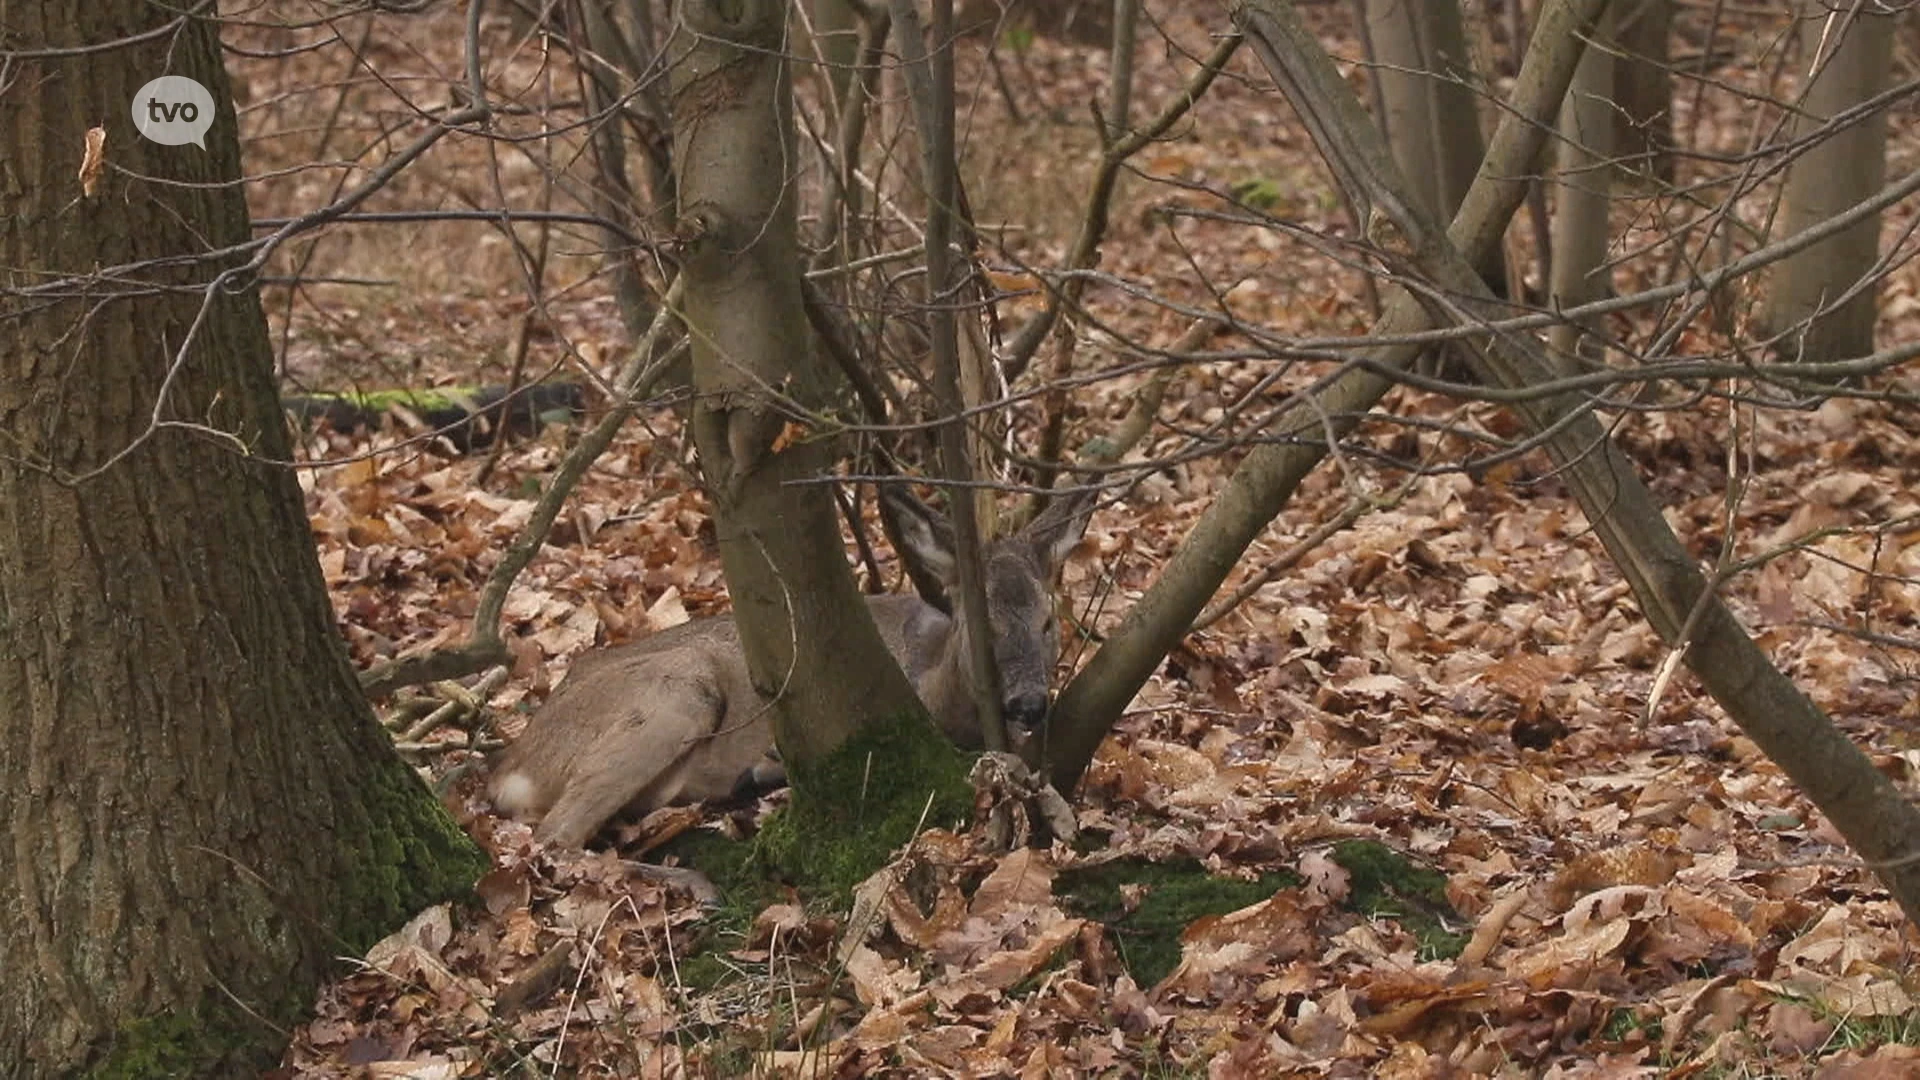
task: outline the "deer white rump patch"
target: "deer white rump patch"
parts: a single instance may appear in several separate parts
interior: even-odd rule
[[[537,797],[537,792],[532,779],[522,772],[514,771],[496,779],[491,793],[498,808],[509,814],[516,815],[525,813],[532,809]]]

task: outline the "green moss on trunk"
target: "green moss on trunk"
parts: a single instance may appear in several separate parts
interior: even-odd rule
[[[350,888],[343,888],[334,929],[347,953],[360,954],[421,910],[443,901],[463,899],[489,864],[486,856],[462,831],[403,761],[389,755],[369,764],[364,784],[365,804],[370,820],[364,838],[351,850],[362,857]]]
[[[759,838],[762,855],[771,866],[795,882],[842,896],[879,867],[921,827],[951,827],[967,823],[972,811],[972,789],[966,778],[971,760],[923,718],[864,724],[856,734],[819,762],[789,767],[793,793],[788,807],[768,821]]]
[[[138,1020],[117,1033],[103,1060],[81,1073],[88,1080],[214,1080],[225,1077],[252,1078],[273,1065],[279,1056],[268,1047],[278,1046],[285,1037],[259,1018],[245,1014],[224,997],[210,998],[195,1009],[170,1011]],[[299,1020],[309,1003],[291,993],[285,1001],[274,1004],[263,1019],[286,1028]]]

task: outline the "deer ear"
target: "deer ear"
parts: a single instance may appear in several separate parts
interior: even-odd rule
[[[947,611],[945,589],[956,577],[955,544],[951,526],[945,517],[924,504],[902,483],[880,483],[879,490],[883,521],[916,589],[928,603]]]
[[[1057,496],[1043,513],[1027,526],[1023,534],[1031,544],[1050,576],[1058,571],[1068,555],[1084,535],[1100,491],[1096,486],[1083,490]]]

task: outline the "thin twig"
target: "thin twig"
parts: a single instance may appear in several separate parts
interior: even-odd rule
[[[466,675],[506,660],[506,647],[500,635],[501,616],[510,587],[544,543],[558,512],[582,475],[610,443],[635,406],[668,369],[678,353],[671,349],[652,361],[657,340],[674,320],[684,288],[684,277],[677,277],[656,311],[655,317],[618,381],[619,392],[605,416],[568,454],[544,491],[529,520],[496,565],[483,588],[468,641],[462,645],[378,664],[361,674],[361,687],[370,696],[380,696],[400,686]]]

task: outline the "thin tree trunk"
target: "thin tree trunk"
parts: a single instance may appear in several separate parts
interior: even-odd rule
[[[1614,141],[1621,171],[1629,176],[1648,176],[1662,184],[1673,184],[1674,174],[1671,52],[1670,45],[1674,0],[1617,0],[1612,18],[1621,55],[1615,62],[1613,123]]]
[[[1425,211],[1437,220],[1451,220],[1474,178],[1484,154],[1474,76],[1458,0],[1364,0],[1367,40],[1373,51],[1375,96],[1383,111],[1375,117],[1387,137],[1404,176],[1413,177]],[[1465,382],[1472,378],[1455,349],[1436,349],[1416,366],[1421,373]],[[1505,293],[1507,275],[1502,247],[1496,246],[1485,256],[1484,277],[1496,291]]]
[[[1113,30],[1109,53],[1109,74],[1105,137],[1109,142],[1118,138],[1128,130],[1134,75],[1134,59],[1139,11],[1139,0],[1113,0],[1114,11]]]
[[[773,711],[778,744],[797,780],[853,733],[863,720],[891,720],[923,711],[906,676],[890,660],[858,592],[842,546],[834,502],[824,482],[834,464],[834,442],[808,431],[807,410],[830,406],[835,390],[830,368],[817,357],[802,304],[794,186],[782,178],[795,159],[791,91],[784,62],[786,5],[776,0],[729,4],[689,0],[678,11],[683,24],[672,38],[671,69],[684,273],[689,274],[685,315],[693,341],[695,400],[693,424],[735,614],[754,683]]]
[[[1910,919],[1920,923],[1920,809],[1916,809],[1851,741],[1767,659],[1694,564],[1635,470],[1578,394],[1516,401],[1514,407],[1543,438],[1560,477],[1568,484],[1653,627],[1665,640],[1681,650],[1690,669],[1725,712],[1802,790],[1877,874]],[[1267,69],[1287,90],[1325,157],[1343,162],[1342,180],[1361,189],[1357,195],[1392,212],[1413,264],[1438,288],[1463,301],[1468,319],[1496,319],[1500,309],[1467,259],[1419,213],[1347,85],[1284,0],[1249,0],[1238,16]],[[1522,335],[1493,335],[1486,350],[1473,352],[1477,373],[1487,384],[1519,389],[1550,382],[1556,371],[1536,342]]]
[[[626,71],[635,53],[616,21],[608,0],[583,0],[579,7],[585,22],[585,39],[595,58],[583,64],[589,109],[597,118],[591,132],[597,181],[591,190],[595,213],[631,232],[639,206],[628,173],[624,110],[620,107],[621,91],[614,74],[617,69],[638,80],[647,73]],[[603,231],[612,278],[614,296],[630,342],[639,342],[654,315],[634,253],[617,228]]]
[[[1769,336],[1784,335],[1777,348],[1790,357],[1817,362],[1864,356],[1873,351],[1878,282],[1870,279],[1879,255],[1880,221],[1877,217],[1785,261],[1774,273],[1762,322]],[[1804,70],[1814,73],[1791,132],[1797,138],[1886,88],[1898,15],[1871,14],[1874,4],[1807,4],[1801,25]],[[1789,235],[1834,215],[1878,190],[1884,179],[1887,118],[1884,108],[1829,136],[1790,166],[1782,201],[1781,226]]]
[[[950,11],[934,0],[932,25],[924,32],[914,2],[894,0],[892,11],[904,79],[912,101],[929,201],[926,232],[929,286],[924,299],[935,396],[940,413],[956,417],[985,403],[993,394],[992,358],[980,328],[978,311],[968,307],[964,322],[955,318],[955,310],[976,293],[964,272],[966,224],[951,131],[955,118],[951,76],[943,85],[936,72],[951,61],[951,49],[936,44],[952,41]],[[965,452],[971,463],[965,481],[989,478],[995,451],[993,435],[999,423],[976,413],[965,424]],[[955,508],[954,525],[962,534],[977,527],[976,538],[991,539],[996,513],[993,489],[980,486],[968,494],[970,525]],[[958,367],[959,395],[954,401],[940,400],[942,373],[950,363]],[[954,472],[954,455],[943,447],[948,433],[943,429],[934,436],[950,480],[964,479]],[[964,535],[957,538],[963,564],[978,545]],[[944,249],[935,227],[950,239],[956,250]],[[968,493],[956,487],[948,493],[955,501]],[[944,136],[948,148],[944,153],[936,146]],[[996,685],[983,677],[979,686]]]
[[[944,476],[950,482],[948,503],[955,544],[955,598],[970,646],[968,665],[985,748],[994,752],[1006,749],[1007,735],[1001,711],[1001,680],[993,649],[995,636],[989,620],[982,550],[982,501],[991,511],[991,490],[968,488],[982,459],[964,416],[968,401],[962,384],[971,380],[978,395],[980,379],[964,379],[955,307],[966,288],[965,260],[955,246],[958,181],[954,131],[954,74],[951,49],[926,50],[923,43],[908,39],[903,57],[912,84],[916,72],[924,73],[928,103],[921,136],[925,174],[929,182],[926,264],[931,304],[928,314],[934,394],[944,421],[936,435]],[[936,43],[952,39],[952,0],[932,0],[930,30]]]
[[[836,159],[825,173],[826,188],[814,263],[815,269],[848,264],[862,236],[864,193],[859,174],[870,114],[879,112],[876,98],[886,59],[885,47],[891,31],[891,17],[884,4],[875,4],[857,20],[853,77],[847,80],[844,92],[836,97],[840,107],[835,131]],[[832,1],[853,13],[845,0]]]
[[[825,65],[827,82],[831,92],[830,110],[843,108],[858,67],[862,21],[849,0],[807,0],[807,10],[819,61]]]
[[[1151,586],[1061,695],[1049,720],[1048,767],[1056,788],[1071,790],[1114,723],[1164,658],[1178,643],[1250,545],[1278,513],[1297,486],[1328,452],[1322,437],[1345,435],[1392,385],[1388,378],[1353,368],[1332,383],[1314,407],[1290,410],[1269,427],[1272,438],[1253,447]],[[1465,256],[1476,260],[1497,248],[1512,214],[1528,191],[1531,164],[1539,159],[1552,120],[1585,46],[1579,36],[1607,0],[1550,0],[1540,19],[1504,116],[1491,141],[1486,159],[1448,234]],[[1388,338],[1429,328],[1429,316],[1409,295],[1397,291],[1373,330]],[[1389,367],[1406,368],[1423,351],[1418,345],[1368,349],[1369,358]]]
[[[86,4],[13,5],[7,18],[10,49],[72,51],[72,55],[18,60],[0,93],[0,383],[0,713],[0,912],[0,1072],[53,1077],[96,1068],[112,1075],[254,1076],[273,1059],[334,957],[358,953],[420,908],[466,889],[485,863],[392,749],[360,692],[323,589],[299,486],[283,462],[291,456],[261,306],[248,275],[208,289],[231,259],[154,265],[249,240],[230,94],[212,21],[186,20],[178,33],[147,34],[176,16],[143,0],[93,0]],[[135,91],[160,71],[199,80],[215,102],[205,149],[144,141],[128,122]],[[104,122],[111,163],[88,198],[74,175],[89,123]],[[102,267],[145,262],[137,275],[96,277]],[[147,41],[92,52],[85,48],[140,35]]]
[[[1403,174],[1413,179],[1426,211],[1440,220],[1451,220],[1479,168],[1485,150],[1478,120],[1478,98],[1458,0],[1365,0],[1366,26],[1378,66],[1372,71],[1385,111],[1379,120]]]
[[[1616,66],[1613,55],[1603,47],[1586,49],[1560,113],[1559,165],[1553,215],[1551,293],[1555,308],[1568,308],[1611,295],[1608,259],[1611,164],[1616,108],[1613,102]],[[1574,365],[1584,343],[1589,353],[1597,353],[1597,343],[1579,325],[1564,323],[1554,326],[1548,338],[1558,361]],[[1595,38],[1607,39],[1620,0],[1616,0],[1595,27]]]

